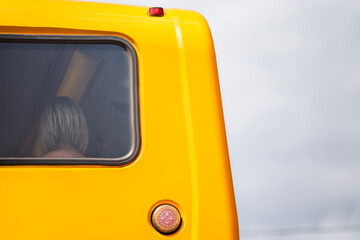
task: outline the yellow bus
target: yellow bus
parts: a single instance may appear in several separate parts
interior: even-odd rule
[[[9,240],[32,239],[37,240],[60,239],[112,240],[123,239],[211,239],[222,240],[239,239],[236,209],[226,139],[214,48],[208,24],[201,15],[192,11],[98,3],[59,1],[0,1],[0,235],[0,239]]]

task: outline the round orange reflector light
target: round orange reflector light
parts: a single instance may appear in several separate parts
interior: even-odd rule
[[[179,227],[181,223],[181,217],[179,212],[174,206],[167,204],[166,204],[158,206],[153,212],[152,217],[152,223],[155,229],[161,233],[166,234],[170,234],[175,232]]]

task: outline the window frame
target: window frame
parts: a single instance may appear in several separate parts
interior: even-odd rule
[[[132,139],[130,151],[125,155],[119,158],[46,158],[44,159],[36,157],[0,157],[0,165],[90,165],[113,166],[125,165],[135,160],[140,150],[140,145],[141,141],[140,132],[139,105],[138,70],[138,59],[136,51],[132,44],[125,39],[117,36],[99,35],[50,35],[16,34],[0,34],[0,42],[27,43],[59,43],[110,44],[118,45],[124,48],[129,53],[130,81],[130,113],[132,121],[131,126]]]

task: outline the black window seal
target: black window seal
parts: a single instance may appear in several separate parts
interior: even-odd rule
[[[135,160],[140,150],[141,141],[140,136],[139,102],[138,83],[138,60],[136,50],[130,42],[121,37],[104,35],[50,35],[16,34],[0,34],[0,42],[27,43],[25,42],[36,43],[64,43],[105,44],[113,44],[121,46],[128,50],[131,58],[132,64],[130,71],[132,71],[132,87],[131,91],[132,99],[131,98],[132,104],[131,113],[134,121],[131,124],[131,130],[133,134],[132,146],[128,154],[119,158],[60,158],[44,159],[33,157],[0,157],[0,166],[29,165],[86,165],[115,166],[125,165]]]

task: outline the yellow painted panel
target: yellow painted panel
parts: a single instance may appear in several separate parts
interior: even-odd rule
[[[0,1],[0,34],[88,35],[108,35],[121,37],[129,41],[135,48],[138,58],[139,103],[141,138],[141,149],[135,161],[124,166],[107,167],[97,166],[0,166],[0,239],[78,239],[207,239],[238,239],[237,217],[226,140],[214,49],[210,32],[205,20],[196,12],[171,9],[165,9],[165,17],[151,17],[147,15],[147,8],[95,3],[55,1]],[[153,229],[150,223],[151,208],[163,202],[172,203],[179,209],[183,219],[183,224],[179,232],[173,235],[162,235]]]

